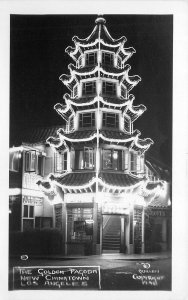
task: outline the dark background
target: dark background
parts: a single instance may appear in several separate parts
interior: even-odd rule
[[[73,46],[72,38],[75,34],[80,38],[86,38],[92,31],[95,25],[95,20],[98,15],[11,15],[10,20],[10,146],[21,143],[23,130],[45,126],[58,125],[64,124],[63,120],[52,107],[57,103],[62,101],[63,94],[69,91],[58,79],[61,74],[69,74],[67,67],[72,61],[68,54],[65,53],[65,49],[68,45]],[[170,15],[103,15],[106,20],[106,25],[111,35],[115,39],[125,35],[127,39],[124,47],[134,47],[137,51],[127,62],[132,68],[128,75],[139,75],[143,80],[130,92],[135,95],[134,105],[143,104],[147,107],[147,111],[134,123],[134,129],[139,129],[142,133],[141,138],[149,137],[153,139],[154,143],[148,152],[149,154],[162,162],[171,166],[172,138],[172,78],[173,34],[173,17]]]

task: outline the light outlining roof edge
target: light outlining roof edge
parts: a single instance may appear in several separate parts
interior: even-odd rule
[[[92,135],[90,137],[82,138],[83,139],[77,138],[78,139],[69,138],[61,133],[62,129],[63,128],[61,128],[57,130],[58,135],[60,136],[60,141],[62,138],[62,142],[64,140],[66,140],[70,142],[81,142],[90,141],[96,138],[97,137],[97,133],[96,132]],[[136,136],[132,136],[128,138],[122,139],[109,138],[105,137],[102,133],[99,133],[99,137],[106,141],[111,142],[113,140],[115,142],[121,143],[124,142],[128,142],[133,140],[134,141],[141,133],[137,130],[133,131],[137,133]],[[56,139],[53,137],[48,137],[51,138]],[[58,147],[60,146],[56,146],[54,147]],[[49,144],[49,141],[48,142]]]
[[[106,137],[101,133],[99,133],[99,137],[100,137],[104,140],[110,142],[112,141],[115,142],[119,143],[132,141],[133,140],[134,141],[136,137],[137,136],[131,136],[130,138],[124,139],[117,139],[113,138],[112,140],[112,138],[108,138]],[[136,134],[138,135],[141,133]]]
[[[44,182],[49,182],[51,186],[50,190],[43,187],[46,190],[44,191],[53,192],[54,190],[54,185],[57,185],[63,189],[73,189],[71,190],[79,189],[83,189],[91,187],[92,185],[98,181],[102,186],[107,188],[110,189],[125,191],[131,190],[145,184],[145,179],[143,178],[137,183],[129,186],[123,187],[122,187],[115,185],[110,185],[108,184],[100,178],[97,178],[95,174],[90,181],[86,184],[80,185],[71,186],[62,184],[57,181],[58,177],[56,177],[55,178],[53,174],[49,174],[48,179],[45,181],[41,181],[41,183]],[[61,178],[67,175],[67,174],[71,174],[71,172],[65,172],[62,176],[61,174]],[[131,175],[133,174],[128,174],[132,177],[136,179],[138,179],[138,177],[135,177]],[[53,179],[51,178],[49,178],[53,176],[54,177]]]
[[[124,116],[128,116],[128,111],[129,111],[135,115],[136,116],[130,116],[130,117],[133,123],[138,117],[140,117],[146,110],[147,112],[147,107],[145,105],[141,104],[137,106],[133,106],[131,102],[132,102],[131,100],[128,104],[127,102],[127,107],[125,109],[123,113]],[[135,108],[137,108],[140,110],[135,110]]]
[[[46,144],[47,142],[53,149],[54,147],[56,151],[57,151],[56,147],[57,148],[64,146],[66,150],[70,150],[69,149],[65,141],[66,140],[64,140],[60,138],[56,138],[52,136],[51,136],[46,140]],[[57,142],[59,143],[57,144],[56,145],[49,141],[50,139],[55,140]]]
[[[72,87],[71,89],[69,86],[74,79],[78,82],[77,76],[78,77],[85,76],[94,74],[97,72],[101,72],[106,75],[111,76],[118,77],[122,76],[121,83],[119,84],[123,84],[123,81],[126,80],[128,84],[129,84],[132,86],[129,90],[129,91],[135,86],[142,80],[140,76],[139,75],[135,75],[129,76],[129,74],[128,73],[131,68],[131,66],[127,64],[124,69],[123,72],[118,73],[114,73],[106,71],[101,67],[96,66],[92,71],[89,71],[81,73],[77,71],[75,70],[77,69],[71,69],[71,65],[73,65],[74,64],[69,64],[68,69],[69,67],[70,73],[72,75],[63,74],[59,76],[59,80],[65,85],[72,91]],[[68,78],[67,79],[63,79],[64,76]]]
[[[52,183],[54,181],[56,185],[57,185],[63,189],[69,189],[67,190],[71,189],[73,190],[78,189],[82,189],[91,187],[95,182],[96,184],[96,177],[93,177],[87,184],[83,185],[76,186],[72,186],[64,185],[56,181],[56,178],[52,179],[50,179]],[[66,172],[65,176],[67,174]]]
[[[90,35],[86,38],[85,39],[81,39],[77,36],[73,36],[72,41],[76,44],[80,45],[82,41],[83,42],[87,42],[90,38],[91,39],[92,36],[96,33],[98,26],[99,25],[95,25],[95,26],[92,31]]]
[[[121,48],[120,46],[120,51],[118,52],[122,51],[122,52],[125,56],[125,57],[122,61],[122,63],[125,63],[128,59],[132,57],[132,55],[136,53],[136,52],[135,48],[131,47],[127,48],[125,48],[122,46]]]
[[[64,110],[63,107],[64,106],[60,103],[55,104],[53,108],[54,108],[54,111],[55,109],[57,113],[66,121],[67,121],[67,118],[62,115],[66,114],[69,110],[71,111],[71,115],[69,117],[75,116],[75,113],[71,105],[67,100],[66,103]],[[59,105],[61,107],[63,108],[61,109],[55,108]]]
[[[146,152],[150,147],[153,143],[154,144],[153,140],[149,138],[146,138],[141,141],[145,141],[147,140],[150,142],[146,145],[141,145],[139,144],[139,140],[138,136],[136,137],[135,138],[135,139],[131,144],[129,148],[129,149],[133,149],[133,151],[134,151],[133,147],[135,146],[143,150],[142,153],[142,154]]]
[[[161,190],[161,188],[160,184],[161,185],[165,186],[163,185],[167,183],[167,182],[163,180],[159,180],[156,182],[153,182],[148,179],[150,178],[147,178],[146,182],[145,180],[145,185],[143,187],[143,192],[147,194],[147,196],[151,195],[152,193],[156,193],[156,191],[158,191],[159,187]],[[150,184],[154,184],[155,183],[156,185],[156,187],[151,190],[146,188],[148,187],[146,186],[150,183]]]
[[[80,139],[73,139],[66,137],[68,136],[63,136],[63,135],[60,131],[63,129],[61,128],[57,130],[58,133],[60,137],[61,140],[62,136],[61,138],[62,135],[65,141],[66,140],[70,142],[79,142],[90,141],[97,137],[97,133],[95,133],[89,137]]]
[[[100,178],[98,178],[99,183],[104,187],[109,188],[107,189],[112,189],[122,191],[134,190],[133,189],[138,187],[145,183],[144,179],[139,181],[138,183],[125,187],[121,187],[114,185],[110,185],[105,182]]]
[[[120,108],[128,105],[128,104],[130,100],[126,100],[126,102],[121,103],[123,104],[118,104],[110,102],[105,101],[103,97],[99,96],[94,97],[94,99],[89,102],[77,103],[75,102],[77,101],[72,100],[70,96],[71,95],[67,94],[70,98],[67,98],[66,94],[65,94],[63,98],[71,104],[75,106],[86,106],[91,105],[97,102],[99,98],[99,100],[100,102],[106,105],[108,105],[116,107],[120,107]],[[125,99],[121,100],[124,101],[124,100]]]

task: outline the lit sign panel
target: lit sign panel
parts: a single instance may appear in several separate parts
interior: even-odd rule
[[[23,204],[27,205],[31,205],[42,206],[43,204],[43,198],[28,196],[23,196]]]

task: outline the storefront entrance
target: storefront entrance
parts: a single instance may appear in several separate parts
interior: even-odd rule
[[[103,215],[103,227],[102,246],[102,252],[105,253],[119,253],[121,249],[121,234],[122,236],[121,216],[119,215]]]

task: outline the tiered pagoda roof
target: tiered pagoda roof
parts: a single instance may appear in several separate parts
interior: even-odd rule
[[[122,37],[118,39],[113,39],[109,33],[105,25],[106,22],[104,18],[100,17],[96,19],[96,25],[92,32],[87,38],[83,39],[81,39],[76,36],[75,35],[72,39],[75,45],[75,48],[71,47],[67,47],[65,51],[72,57],[74,61],[77,61],[79,57],[85,50],[94,49],[98,49],[100,43],[100,49],[104,50],[108,50],[110,49],[112,50],[122,58],[123,62],[125,62],[136,52],[134,48],[133,47],[125,48],[124,49],[124,45],[126,41],[127,40],[125,36]]]
[[[82,145],[93,145],[99,147],[106,145],[118,145],[142,154],[148,150],[153,141],[149,138],[143,139],[140,138],[141,133],[137,130],[132,130],[132,124],[147,108],[143,105],[133,106],[134,96],[129,93],[139,82],[141,79],[138,75],[128,76],[131,66],[125,62],[136,52],[133,47],[123,48],[126,41],[124,36],[118,39],[113,39],[106,28],[104,18],[99,17],[96,21],[96,25],[91,34],[85,39],[79,39],[76,35],[72,39],[74,43],[75,47],[67,47],[65,51],[69,54],[77,65],[69,64],[70,75],[62,74],[59,78],[66,87],[72,92],[70,96],[67,92],[63,97],[64,103],[58,103],[53,107],[57,112],[67,123],[72,125],[72,117],[79,117],[79,122],[79,126],[72,126],[68,132],[63,128],[59,128],[54,136],[48,136],[47,143],[58,151],[64,151]],[[84,169],[77,171],[66,172],[60,175],[50,175],[49,180],[38,183],[47,191],[51,191],[53,186],[56,185],[62,189],[65,193],[69,192],[86,191],[94,191],[96,187],[96,183],[104,190],[111,190],[114,192],[140,187],[147,179],[140,174],[134,175],[130,172],[103,171],[97,171],[95,167],[91,170]],[[85,111],[89,112],[91,108],[103,108],[106,113],[109,107],[111,114],[114,108],[119,119],[117,128],[108,127],[102,124],[100,128],[95,128],[90,125],[90,127],[80,126],[81,114]],[[88,59],[88,56],[84,57],[86,51],[86,55],[93,52],[87,50],[106,50],[113,59],[114,63],[107,64],[103,55],[106,52],[99,53],[96,60],[91,63],[83,63],[82,59]],[[88,91],[84,93],[84,85],[86,81],[91,82],[95,81],[95,88],[88,96]],[[105,90],[105,80],[115,85],[114,94]],[[97,86],[96,82],[100,82],[100,78],[102,83]],[[126,128],[127,119],[129,123]],[[105,91],[103,93],[103,86]],[[96,122],[97,126],[99,122]]]
[[[139,152],[144,153],[150,146],[153,142],[150,138],[144,139],[139,139],[140,131],[136,130],[131,134],[125,133],[125,132],[109,130],[99,130],[99,142],[103,144],[103,142],[112,144],[113,143],[125,146],[136,151],[141,151]],[[67,148],[75,144],[76,143],[89,142],[89,141],[94,143],[96,142],[97,134],[97,130],[84,130],[74,131],[70,133],[66,134],[63,128],[59,128],[57,132],[59,136],[58,137],[54,137],[52,136],[47,139],[47,143],[54,147],[58,150],[61,147]]]
[[[118,79],[120,83],[125,85],[129,93],[141,80],[140,76],[136,75],[130,77],[128,73],[131,68],[131,66],[127,64],[123,69],[118,69],[113,67],[97,66],[93,67],[89,67],[78,69],[72,64],[69,64],[70,75],[62,74],[59,78],[63,83],[65,85],[72,91],[74,86],[78,81],[79,83],[81,79],[85,79],[89,77],[92,78],[98,77],[98,73],[100,73],[100,77],[103,78],[103,77],[108,78]]]
[[[146,111],[146,107],[145,106],[141,104],[142,105],[133,106],[133,103],[134,97],[131,93],[128,98],[128,99],[121,98],[107,97],[87,97],[71,98],[71,96],[67,93],[66,93],[63,98],[64,98],[66,104],[64,105],[57,103],[54,107],[54,108],[63,119],[67,121],[70,117],[75,115],[76,110],[81,110],[85,108],[96,108],[99,101],[100,107],[112,107],[116,109],[121,109],[123,113],[130,117],[131,121],[133,122]]]
[[[95,185],[97,181],[101,187],[109,190],[113,190],[115,192],[128,190],[136,188],[145,181],[145,177],[137,177],[131,174],[120,173],[118,174],[106,172],[100,172],[96,177],[96,172],[92,171],[83,171],[81,172],[71,172],[65,173],[60,176],[56,176],[52,175],[49,176],[49,181],[38,181],[37,185],[38,184],[42,186],[46,191],[51,191],[53,184],[57,185],[63,189],[65,193],[69,192],[78,191],[82,192],[87,190],[93,192],[95,189]]]

